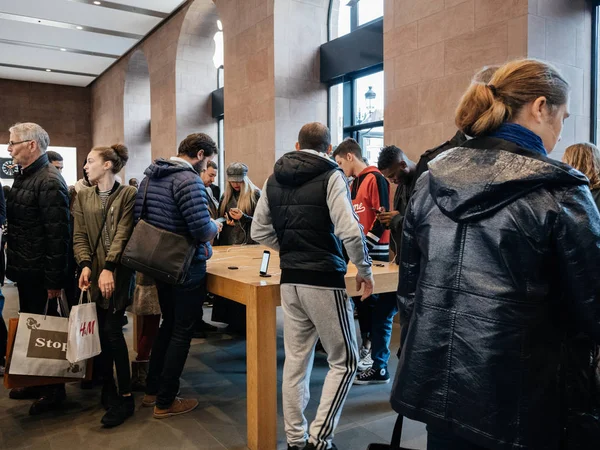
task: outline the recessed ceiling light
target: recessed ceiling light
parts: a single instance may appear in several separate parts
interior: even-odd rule
[[[83,27],[81,26],[77,26],[75,27],[79,30],[83,30]]]
[[[65,52],[68,50],[65,48],[60,48],[60,51]]]
[[[46,69],[46,72],[51,72],[51,69]]]
[[[101,5],[101,2],[99,1],[94,1],[93,3],[96,5]]]

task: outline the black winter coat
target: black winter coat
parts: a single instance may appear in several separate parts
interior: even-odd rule
[[[19,174],[15,176],[15,180],[7,199],[7,216],[8,226],[7,249],[7,264],[6,277],[16,282],[41,285],[48,289],[60,289],[65,287],[67,271],[67,264],[70,236],[70,219],[68,190],[64,180],[56,168],[49,163],[48,157],[44,154]]]
[[[561,348],[567,332],[581,331],[600,342],[600,217],[584,176],[569,166],[496,138],[477,138],[443,154],[429,165],[429,171],[418,182],[407,213],[403,236],[398,297],[402,325],[408,328],[392,393],[392,404],[395,410],[413,419],[447,429],[483,448],[507,450],[554,450],[559,448],[561,429],[565,424],[564,383],[561,374]]]

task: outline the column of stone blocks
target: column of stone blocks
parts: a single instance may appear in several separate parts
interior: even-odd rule
[[[528,22],[528,56],[545,60],[554,64],[571,84],[571,102],[570,107],[571,117],[565,121],[562,138],[551,156],[557,159],[561,158],[567,146],[577,142],[588,142],[590,138],[591,93],[592,23],[591,15],[592,7],[584,0],[530,0]]]
[[[455,134],[454,111],[473,74],[482,66],[502,63],[511,59],[527,55],[527,28],[528,0],[497,1],[493,0],[386,0],[384,20],[384,60],[386,101],[385,112],[385,144],[396,144],[415,160],[427,149],[438,145]]]
[[[141,181],[145,170],[150,164],[152,160],[151,147],[151,90],[150,77],[147,60],[142,50],[137,50],[129,59],[125,84],[124,97],[124,142],[129,148],[129,160],[123,174],[125,183],[130,178],[136,178]]]

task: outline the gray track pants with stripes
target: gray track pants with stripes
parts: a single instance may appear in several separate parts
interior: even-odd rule
[[[284,315],[284,332],[285,358],[282,393],[285,428],[288,444],[302,448],[308,439],[316,446],[317,450],[329,449],[347,396],[356,372],[358,355],[352,304],[344,290],[313,287],[309,286],[284,284],[281,288],[281,296]],[[315,419],[308,430],[308,424],[304,413],[310,398],[310,377],[313,365],[315,345],[319,337],[327,353],[329,368],[322,390],[321,398]]]

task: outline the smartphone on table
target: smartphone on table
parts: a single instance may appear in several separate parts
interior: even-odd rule
[[[260,274],[262,277],[266,277],[270,275],[267,274],[270,257],[270,251],[265,250],[263,254],[263,255],[260,268]]]

